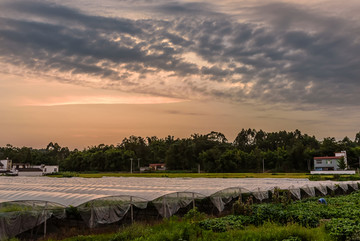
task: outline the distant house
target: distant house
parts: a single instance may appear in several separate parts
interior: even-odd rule
[[[19,176],[41,176],[42,174],[42,170],[38,168],[32,168],[30,164],[31,163],[13,163],[11,171]]]
[[[54,173],[59,171],[59,166],[49,166],[42,164],[43,165],[32,166],[28,163],[14,163],[12,167],[12,172],[17,174],[20,176],[40,176],[42,175]]]
[[[140,172],[146,172],[150,171],[150,167],[140,167]]]
[[[8,158],[4,160],[0,160],[0,172],[4,173],[6,172],[10,172],[12,165],[12,160],[9,160]]]
[[[22,169],[29,168],[31,167],[30,163],[13,163],[12,165],[12,169]]]
[[[343,157],[346,165],[347,167],[347,160],[346,151],[342,151],[342,152],[335,153],[335,156],[315,157],[314,158],[314,170],[317,171],[336,171],[340,170],[338,163]]]
[[[42,176],[43,174],[41,169],[37,168],[28,167],[26,168],[18,168],[13,170],[13,172],[17,174],[19,176]]]
[[[162,170],[166,170],[166,164],[164,163],[158,163],[154,164],[149,164],[149,166],[150,170],[154,170],[155,171],[160,170],[158,171]]]
[[[335,171],[339,169],[338,165],[338,161],[342,158],[340,157],[333,156],[329,157],[328,156],[324,157],[314,157],[314,169],[317,171]]]
[[[34,168],[40,168],[42,170],[43,174],[50,174],[54,173],[59,172],[59,166],[55,165],[45,165],[43,164],[39,166],[31,166]]]

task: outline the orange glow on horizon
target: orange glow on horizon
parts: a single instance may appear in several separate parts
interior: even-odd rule
[[[40,100],[28,100],[22,101],[24,102],[19,105],[24,106],[53,106],[74,105],[99,104],[160,104],[175,103],[184,102],[188,100],[180,99],[163,97],[145,96],[67,96],[65,97],[61,97],[44,99]]]

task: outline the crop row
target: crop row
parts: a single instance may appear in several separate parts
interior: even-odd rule
[[[323,223],[328,233],[336,240],[350,240],[360,238],[360,192],[355,192],[349,195],[336,197],[326,197],[327,205],[321,204],[317,201],[317,198],[311,198],[304,200],[291,203],[278,203],[256,204],[243,203],[240,201],[234,204],[234,210],[237,215],[230,215],[222,218],[206,219],[199,222],[199,226],[204,229],[216,232],[224,232],[235,229],[242,229],[247,226],[253,225],[258,226],[262,225],[267,222],[271,222],[281,225],[294,224],[298,224],[304,227],[312,228],[317,227]]]

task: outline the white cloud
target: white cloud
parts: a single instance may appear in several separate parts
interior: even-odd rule
[[[78,3],[62,1],[55,4],[50,1],[15,2],[9,1],[3,3],[0,12],[0,61],[12,74],[37,75],[80,86],[129,92],[138,95],[144,94],[172,99],[206,99],[211,98],[226,101],[283,104],[295,109],[307,106],[319,108],[333,106],[358,105],[360,87],[357,81],[360,77],[359,36],[358,31],[352,31],[360,24],[358,16],[350,18],[335,9],[339,6],[332,1],[327,4],[307,1],[295,4],[288,1],[263,3],[258,1],[244,2],[234,2],[154,1],[108,1],[96,12],[97,3],[85,1]],[[353,3],[340,5],[344,12],[351,12]],[[110,97],[105,102],[124,101]],[[130,14],[122,15],[124,6]]]

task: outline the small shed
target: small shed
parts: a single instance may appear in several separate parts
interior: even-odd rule
[[[166,164],[164,163],[157,163],[153,164],[149,164],[149,168],[152,170],[156,170],[154,171],[161,170],[166,170]]]

